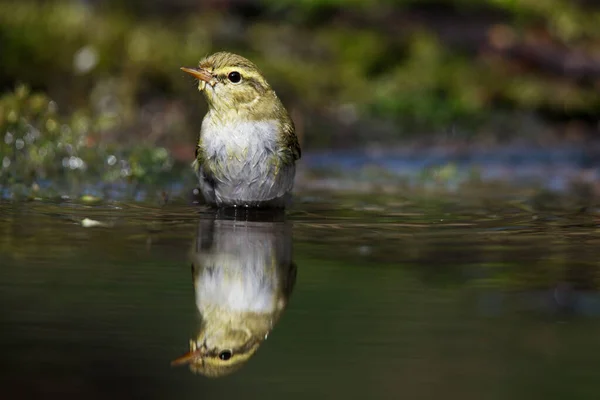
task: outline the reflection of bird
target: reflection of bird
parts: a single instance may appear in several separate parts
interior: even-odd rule
[[[300,158],[301,153],[293,122],[278,97],[254,64],[241,56],[220,51],[200,61],[198,68],[181,68],[199,80],[199,90],[203,92],[210,108],[203,121],[197,146],[195,166],[199,179],[199,185],[206,202],[218,206],[263,206],[284,207],[292,189],[295,173],[295,161]]]
[[[216,377],[226,375],[238,369],[253,355],[272,329],[286,306],[295,282],[296,270],[291,258],[292,253],[291,226],[284,222],[241,222],[233,220],[203,219],[200,223],[192,265],[196,302],[201,318],[200,330],[196,338],[190,341],[190,352],[174,361],[174,365],[189,364],[192,371],[210,377]]]

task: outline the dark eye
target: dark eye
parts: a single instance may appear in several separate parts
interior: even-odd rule
[[[240,73],[236,71],[233,71],[228,74],[228,79],[233,83],[238,83],[240,82],[242,78]]]
[[[225,350],[219,353],[219,358],[222,360],[226,361],[230,359],[232,355],[232,352],[229,350]]]

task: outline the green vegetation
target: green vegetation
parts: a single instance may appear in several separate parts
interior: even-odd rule
[[[165,148],[143,144],[122,148],[115,143],[105,143],[99,133],[111,126],[109,118],[104,115],[93,117],[84,111],[76,111],[67,118],[59,116],[56,104],[43,94],[31,93],[27,87],[20,85],[14,93],[8,93],[0,98],[0,130],[3,134],[0,143],[0,188],[11,188],[5,195],[21,197],[50,197],[59,193],[77,196],[86,192],[85,185],[91,182],[102,182],[104,187],[96,187],[96,192],[122,182],[130,183],[129,195],[135,195],[140,185],[157,185],[173,172],[174,161]]]

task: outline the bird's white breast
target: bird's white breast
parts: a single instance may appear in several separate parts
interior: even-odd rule
[[[195,286],[197,306],[201,313],[205,314],[207,309],[219,309],[223,310],[262,313],[274,312],[276,305],[276,299],[278,290],[276,273],[270,273],[268,267],[267,260],[244,260],[232,255],[223,254],[216,257],[212,266],[203,268],[196,278]]]
[[[278,141],[279,122],[275,120],[257,121],[244,121],[229,123],[222,123],[218,118],[212,118],[209,113],[202,123],[201,144],[206,156],[210,158],[216,158],[224,155],[231,159],[238,159],[242,158],[253,159],[260,156],[264,153],[277,151]]]
[[[203,158],[198,170],[201,191],[207,202],[219,205],[253,205],[265,202],[284,202],[293,185],[295,170],[294,164],[282,164],[280,137],[279,132],[280,128],[278,120],[254,121],[243,121],[224,123],[209,112],[203,122],[200,142]],[[207,180],[203,173],[205,168],[210,171]]]

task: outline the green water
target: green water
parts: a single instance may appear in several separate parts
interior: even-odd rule
[[[286,215],[213,213],[187,204],[148,205],[136,204],[0,203],[0,273],[2,365],[2,398],[171,399],[389,398],[426,399],[595,399],[600,389],[600,211],[593,207],[536,208],[508,202],[425,199],[396,199],[383,204],[363,199],[342,200],[322,196],[299,202]],[[226,251],[235,253],[228,263],[261,264],[263,255],[282,271],[296,270],[288,276],[287,306],[265,342],[242,368],[226,377],[211,379],[192,373],[186,366],[172,367],[170,362],[185,353],[200,324],[191,265],[194,258],[209,253],[213,258]]]

